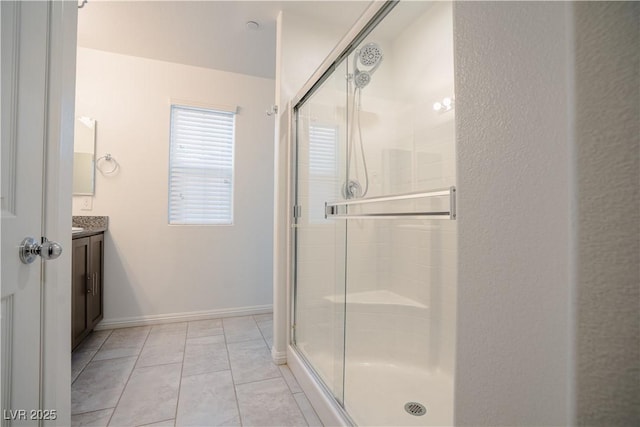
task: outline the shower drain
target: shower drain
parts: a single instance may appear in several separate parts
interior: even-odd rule
[[[410,414],[416,416],[421,416],[426,414],[426,407],[423,405],[419,403],[415,402],[409,402],[404,405],[404,407],[405,411]]]

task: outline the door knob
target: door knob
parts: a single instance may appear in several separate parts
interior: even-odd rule
[[[27,237],[22,242],[19,248],[19,254],[21,261],[25,264],[31,264],[39,254],[44,260],[56,259],[62,254],[62,248],[60,244],[54,241],[48,241],[45,237],[40,245],[33,237]]]

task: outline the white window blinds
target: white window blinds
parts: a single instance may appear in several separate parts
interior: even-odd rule
[[[233,224],[233,167],[235,124],[235,114],[230,112],[176,105],[171,105],[171,112],[169,191],[169,224]]]
[[[325,202],[336,200],[338,195],[337,190],[338,173],[337,162],[338,136],[338,130],[335,125],[315,124],[309,125],[309,219],[310,223],[320,223],[331,222],[324,219],[324,214]]]

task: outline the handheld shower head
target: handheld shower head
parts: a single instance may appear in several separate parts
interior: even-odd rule
[[[372,75],[379,66],[383,58],[383,51],[377,43],[370,42],[354,52],[354,80],[356,87],[361,89],[370,83]],[[358,67],[358,63],[365,67],[370,67],[369,69],[361,70]]]
[[[371,80],[371,75],[369,72],[365,71],[361,71],[357,70],[354,77],[354,81],[357,88],[362,88],[368,85]]]
[[[354,83],[353,94],[350,114],[353,118],[350,124],[350,131],[348,139],[346,182],[343,188],[343,195],[346,199],[366,197],[369,187],[369,179],[366,159],[363,141],[360,117],[362,88],[366,87],[371,81],[371,77],[382,61],[383,57],[383,51],[377,43],[370,42],[353,52],[353,74],[348,75],[349,81]],[[355,153],[356,149],[355,142],[356,134],[359,140],[360,159],[364,172],[364,187],[359,184],[358,177],[358,160]],[[352,179],[350,172],[352,157],[355,168],[355,177]],[[360,65],[364,69],[359,69]]]

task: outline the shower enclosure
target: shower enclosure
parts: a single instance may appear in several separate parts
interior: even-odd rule
[[[293,347],[308,368],[355,425],[450,425],[453,421],[453,393],[456,281],[455,165],[452,4],[441,2],[402,2],[387,4],[375,21],[365,28],[294,108],[296,132],[295,161]]]

